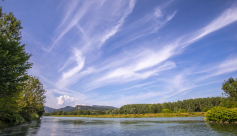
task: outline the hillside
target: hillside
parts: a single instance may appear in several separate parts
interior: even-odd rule
[[[51,108],[46,106],[44,107],[45,113],[50,113],[54,111],[57,111],[57,109]]]
[[[59,110],[66,111],[70,111],[74,109],[74,107],[70,106],[66,106],[66,107],[58,109]]]
[[[100,110],[105,111],[111,109],[118,109],[116,107],[108,106],[100,106],[96,105],[90,106],[78,105],[71,111],[85,110]]]
[[[71,111],[86,110],[100,110],[105,111],[111,109],[118,109],[118,108],[111,106],[101,106],[97,105],[87,106],[82,105],[78,105],[75,107],[68,106],[58,109],[51,108],[46,106],[44,107],[45,113],[50,113],[54,111],[60,111],[58,110],[67,111]]]
[[[46,113],[50,113],[50,112],[62,110],[63,111],[70,111],[74,109],[74,107],[68,106],[58,109],[56,109],[45,106],[44,108],[45,112]]]
[[[96,105],[92,105],[92,107],[96,107],[105,108],[114,109],[118,109],[118,108],[111,106],[104,106]]]

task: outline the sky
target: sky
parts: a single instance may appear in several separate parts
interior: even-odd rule
[[[21,42],[26,45],[26,52],[32,54],[30,61],[34,64],[28,73],[40,79],[46,91],[46,106],[54,108],[59,108],[67,106],[84,105],[107,105],[119,107],[128,104],[155,103],[172,102],[187,99],[222,96],[223,91],[221,89],[222,83],[230,77],[237,78],[237,0],[139,0],[36,0],[6,0],[0,2],[4,12],[13,12],[17,19],[21,20],[23,28],[21,32],[22,36]]]

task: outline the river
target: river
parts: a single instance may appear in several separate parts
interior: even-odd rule
[[[175,136],[179,135],[196,136],[209,136],[211,135],[216,136],[221,135],[225,136],[230,135],[237,135],[237,124],[212,124],[204,122],[204,117],[180,117],[158,118],[96,118],[74,117],[56,117],[44,116],[40,122],[34,122],[8,128],[4,130],[0,130],[0,135],[35,136],[73,136],[77,135],[88,136],[123,136],[142,136],[146,135],[157,136]]]

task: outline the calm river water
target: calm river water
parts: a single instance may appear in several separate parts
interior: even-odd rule
[[[39,136],[72,136],[76,135],[97,136],[103,135],[104,136],[138,136],[148,135],[155,136],[175,136],[179,135],[198,136],[207,136],[214,135],[212,136],[224,135],[222,136],[231,135],[237,135],[237,125],[229,124],[211,124],[204,122],[204,117],[181,117],[159,118],[95,118],[73,117],[44,117],[40,122],[34,122],[13,127],[4,130],[0,130],[0,135],[10,135],[23,136],[27,135],[32,136],[36,135]]]

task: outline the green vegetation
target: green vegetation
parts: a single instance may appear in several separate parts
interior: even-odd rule
[[[208,111],[207,112],[205,116],[206,116],[206,120],[211,121],[209,122],[225,123],[237,123],[237,109],[229,109],[225,107],[224,107],[219,106],[215,107]]]
[[[235,81],[232,77],[225,81],[224,82],[222,86],[222,90],[224,91],[224,95],[228,97],[224,98],[222,98],[221,101],[221,103],[219,107],[215,107],[207,111],[205,120],[210,122],[225,123],[237,123],[237,109],[235,108],[237,105],[237,78]]]
[[[171,110],[167,109],[162,109],[162,113],[172,113]]]
[[[95,114],[91,115],[53,115],[51,116],[67,117],[84,117],[101,118],[144,118],[161,117],[200,117],[204,116],[205,113],[203,112],[192,112],[188,113],[155,113],[139,114],[109,114],[99,115]]]
[[[222,106],[229,108],[232,108],[237,107],[237,78],[235,81],[232,77],[230,78],[226,81],[225,80],[222,86],[222,90],[224,91],[224,96],[225,94],[226,98],[223,98],[222,101]]]
[[[108,111],[106,112],[107,111],[97,110],[80,110],[82,109],[78,110],[66,111],[58,110],[60,111],[54,111],[50,113],[44,113],[44,116],[55,115],[106,115],[104,114],[108,113]]]
[[[68,111],[61,111],[63,110],[56,111],[49,113],[44,113],[45,116],[58,116],[56,115],[65,116],[74,116],[99,117],[138,117],[136,116],[143,117],[150,117],[150,115],[152,115],[151,117],[167,117],[172,116],[170,117],[181,116],[191,116],[189,115],[195,116],[194,112],[197,113],[203,113],[197,116],[204,116],[204,112],[200,112],[204,109],[213,108],[211,107],[219,106],[221,102],[221,98],[219,97],[213,97],[211,98],[206,98],[190,99],[176,102],[159,104],[137,104],[125,105],[123,106],[119,109],[113,109],[105,110],[107,109],[102,110],[90,109],[84,110],[75,108],[74,110]],[[186,113],[187,110],[190,114]]]
[[[11,12],[9,14],[5,13],[2,13],[2,9],[0,6],[0,32],[1,30],[0,37],[0,128],[2,128],[18,124],[40,118],[44,112],[43,105],[45,101],[44,92],[45,92],[42,85],[37,78],[33,77],[27,75],[27,70],[33,65],[28,61],[31,55],[25,52],[25,45],[20,43],[21,35],[20,29],[22,29],[20,20],[17,20]]]
[[[100,106],[97,107],[91,106],[78,105],[71,111],[85,110],[99,110],[106,111],[112,109],[117,109],[115,107],[111,107],[107,106],[103,107],[103,106],[98,107]]]
[[[125,105],[120,108],[118,112],[118,113],[123,114],[134,114],[153,113],[161,113],[163,109],[167,109],[170,110],[170,113],[175,113],[194,112],[202,112],[204,108],[207,109],[209,109],[216,106],[219,106],[221,102],[221,97],[213,97],[211,98],[202,98],[183,100],[184,101],[171,102],[160,104],[137,104]]]
[[[64,111],[68,111],[72,112],[73,111],[75,112],[79,110],[84,110],[82,111],[88,110],[92,111],[99,110],[106,111],[112,109],[110,110],[117,109],[116,107],[110,106],[100,106],[96,105],[88,106],[82,105],[78,105],[74,107],[68,106],[58,109],[56,109],[45,106],[44,109],[46,113],[50,113],[56,111],[61,111],[59,110]]]

